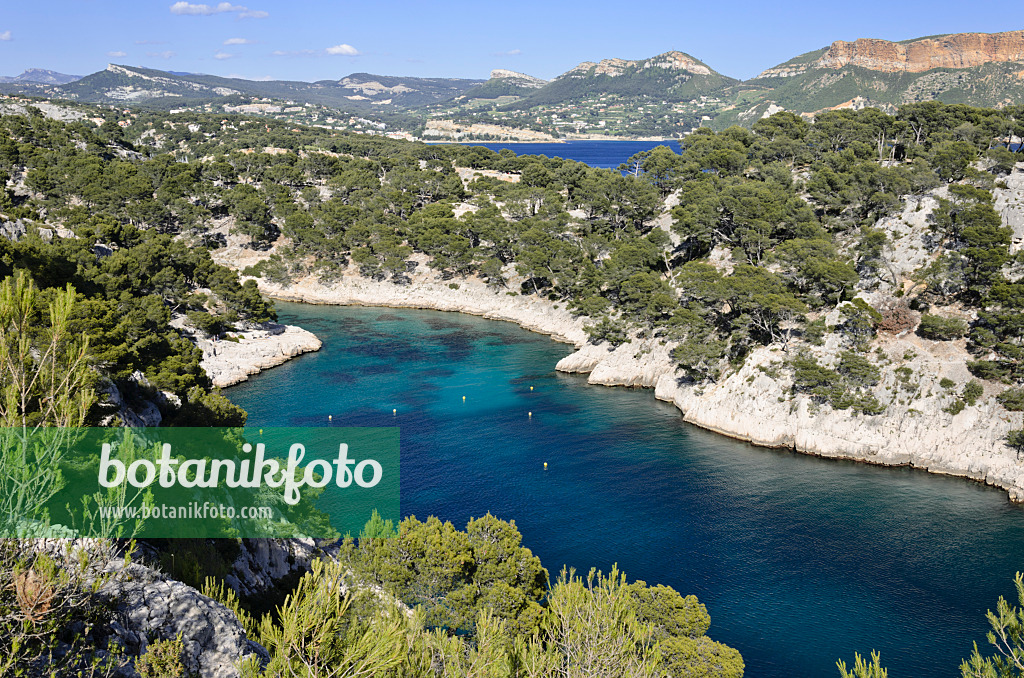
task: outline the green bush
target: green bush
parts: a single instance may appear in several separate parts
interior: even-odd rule
[[[588,335],[590,342],[597,344],[606,341],[613,346],[618,346],[628,341],[629,337],[623,322],[612,319],[606,316],[600,319],[596,324],[584,326],[584,330]]]
[[[976,380],[971,380],[965,387],[961,396],[968,406],[974,406],[979,398],[984,394],[984,388],[980,382]]]
[[[954,416],[962,412],[966,405],[965,401],[961,398],[957,398],[949,405],[942,410]]]
[[[180,636],[172,640],[160,640],[150,643],[146,652],[140,656],[136,662],[136,668],[141,678],[186,678],[186,673],[181,660],[184,650],[184,646]]]
[[[1012,388],[1004,391],[995,398],[1004,408],[1010,411],[1024,411],[1024,388]]]
[[[946,341],[961,338],[968,332],[968,326],[964,321],[954,318],[947,318],[937,315],[923,314],[917,331],[919,335],[925,338],[938,341]]]

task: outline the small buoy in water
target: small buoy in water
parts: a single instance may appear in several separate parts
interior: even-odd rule
[[[534,389],[534,387],[532,386],[530,386],[530,390],[533,391]]]
[[[332,415],[329,415],[328,418],[330,422],[332,419]]]
[[[532,411],[530,412],[528,412],[528,417],[532,418]]]
[[[462,399],[465,403],[466,399],[466,396],[462,396]]]
[[[262,435],[263,431],[263,429],[260,429],[259,432],[260,435]]]
[[[396,416],[397,414],[397,409],[393,409],[393,416]]]
[[[545,470],[547,470],[548,466],[548,463],[546,462],[545,461],[543,465]]]

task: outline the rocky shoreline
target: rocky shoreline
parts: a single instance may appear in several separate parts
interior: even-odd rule
[[[403,286],[347,275],[327,286],[309,278],[286,286],[258,280],[261,292],[276,299],[316,304],[383,306],[453,311],[517,323],[524,328],[573,345],[578,349],[555,365],[561,372],[586,373],[590,384],[654,388],[657,399],[674,403],[688,423],[760,446],[790,449],[801,453],[892,466],[910,466],[936,473],[965,477],[1002,488],[1013,501],[1024,501],[1024,467],[1003,440],[1008,431],[1024,426],[1024,414],[1006,412],[992,399],[993,391],[955,415],[945,411],[940,381],[945,377],[963,382],[969,379],[962,352],[912,335],[878,338],[875,347],[894,359],[915,353],[910,363],[918,377],[917,388],[931,397],[916,400],[895,398],[882,415],[866,416],[818,405],[805,395],[792,395],[788,381],[774,370],[788,356],[783,346],[774,345],[755,350],[741,369],[717,383],[696,385],[681,378],[671,357],[672,344],[656,339],[635,340],[615,348],[587,343],[583,318],[575,317],[560,304],[491,289],[476,279],[448,282],[424,278]],[[900,392],[894,371],[884,369],[879,391]]]
[[[271,367],[277,366],[300,354],[319,350],[323,342],[312,333],[299,327],[286,325],[274,325],[267,329],[233,333],[233,338],[214,341],[204,337],[197,337],[193,339],[203,353],[202,366],[210,377],[215,387],[227,387],[247,380],[249,376]]]

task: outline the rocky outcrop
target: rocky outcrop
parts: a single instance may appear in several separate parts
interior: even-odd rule
[[[983,33],[961,33],[900,43],[876,39],[858,39],[852,42],[835,41],[813,65],[819,68],[839,69],[850,65],[887,73],[904,72],[918,73],[937,68],[970,68],[993,62],[1024,62],[1024,30],[991,34]]]
[[[237,617],[224,606],[182,583],[165,577],[152,569],[134,563],[127,566],[126,576],[118,576],[103,586],[99,594],[113,608],[115,620],[111,625],[113,632],[130,655],[143,654],[151,642],[158,640],[173,640],[180,635],[184,648],[183,664],[187,673],[205,678],[234,678],[239,675],[238,664],[245,656],[252,655],[267,658],[266,650],[248,639]],[[115,561],[112,566],[124,566]]]
[[[318,350],[323,343],[312,333],[296,326],[278,325],[265,329],[233,333],[234,339],[213,340],[205,337],[195,337],[194,341],[203,352],[202,366],[216,387],[225,387],[247,380],[249,376],[265,369],[279,365],[300,354]]]
[[[827,457],[844,458],[884,465],[909,465],[933,472],[967,477],[1006,489],[1013,500],[1024,501],[1024,468],[1003,441],[1007,432],[1022,425],[1022,415],[1006,412],[989,397],[955,415],[945,411],[938,381],[944,376],[966,370],[961,359],[946,361],[930,356],[919,367],[922,380],[920,386],[936,395],[911,402],[892,401],[883,415],[865,416],[817,405],[806,395],[791,396],[786,382],[775,379],[760,369],[780,360],[770,347],[755,352],[738,372],[718,384],[699,386],[687,384],[672,374],[662,375],[656,386],[656,398],[674,403],[682,412],[685,420],[707,429],[762,446],[790,448],[800,452]],[[887,347],[894,352],[903,351],[903,343],[897,342]]]
[[[1002,181],[1002,186],[998,186],[992,191],[995,199],[994,208],[1000,213],[1003,225],[1010,227],[1013,231],[1010,253],[1015,255],[1024,249],[1024,172],[1017,170],[1005,177]]]
[[[227,584],[242,597],[250,597],[258,595],[276,586],[279,580],[307,571],[312,561],[323,554],[314,539],[304,538],[293,539],[246,539],[242,540],[239,554],[233,563],[230,572],[225,578]]]
[[[593,62],[582,62],[558,78],[573,77],[586,77],[591,71],[595,75],[606,75],[610,77],[615,77],[621,75],[631,68],[661,68],[685,71],[698,75],[709,75],[713,72],[709,67],[682,52],[672,51],[644,60],[628,60],[617,58],[605,59],[597,63]]]
[[[490,79],[501,79],[512,80],[519,86],[537,89],[545,86],[548,82],[542,79],[522,73],[505,69],[493,69],[490,74]]]

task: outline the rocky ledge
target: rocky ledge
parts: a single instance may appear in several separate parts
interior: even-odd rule
[[[279,365],[298,355],[320,349],[322,342],[312,333],[299,327],[286,325],[273,325],[266,329],[234,333],[230,339],[213,340],[205,337],[194,337],[196,344],[203,352],[202,365],[216,387],[225,387],[247,380],[249,376],[265,369]]]

